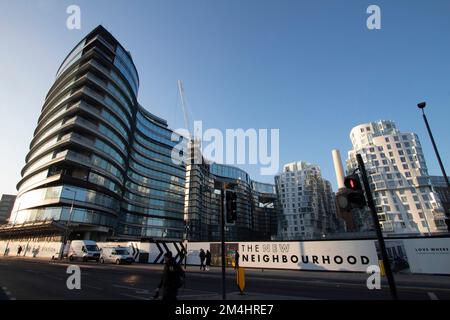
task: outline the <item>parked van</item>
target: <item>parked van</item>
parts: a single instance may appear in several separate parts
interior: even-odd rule
[[[95,241],[87,240],[73,240],[70,244],[68,255],[69,260],[75,260],[80,259],[84,261],[93,260],[99,261],[101,252],[97,245]]]
[[[103,263],[107,262],[108,263],[113,263],[120,264],[124,263],[131,264],[134,260],[127,249],[128,248],[122,247],[103,247],[101,250],[100,262]]]

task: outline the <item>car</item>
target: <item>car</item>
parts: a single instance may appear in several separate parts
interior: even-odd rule
[[[134,259],[130,254],[126,247],[104,247],[101,249],[100,262],[101,263],[107,263],[124,264],[122,263],[128,264],[132,264],[134,260]]]

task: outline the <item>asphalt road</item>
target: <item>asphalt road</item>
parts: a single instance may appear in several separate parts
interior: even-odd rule
[[[154,290],[159,282],[162,271],[162,265],[103,265],[93,262],[78,262],[37,260],[13,257],[0,257],[0,299],[113,299],[118,300],[131,299],[148,300],[152,298]],[[243,300],[337,299],[347,299],[391,299],[388,287],[383,278],[381,290],[368,290],[366,286],[367,275],[360,273],[319,272],[303,271],[263,270],[246,270],[246,287],[244,296],[239,295],[235,280],[235,272],[231,269],[227,269],[226,283],[228,299]],[[450,276],[410,275],[396,275],[396,279],[400,298],[411,300],[450,300]],[[221,299],[221,268],[213,268],[208,272],[199,271],[198,267],[188,266],[186,284],[179,292],[179,300],[204,300]],[[68,290],[66,283],[68,277],[67,268],[74,263],[81,268],[81,289]]]

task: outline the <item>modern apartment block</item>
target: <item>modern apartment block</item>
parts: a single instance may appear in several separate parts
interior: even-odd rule
[[[358,125],[351,130],[350,137],[353,147],[348,153],[347,166],[347,171],[351,172],[357,167],[356,154],[361,154],[365,164],[383,232],[387,235],[408,234],[414,235],[421,234],[433,234],[447,231],[444,211],[437,195],[432,189],[425,160],[419,139],[417,134],[399,131],[393,121],[379,121]]]
[[[172,148],[183,138],[175,135],[176,141],[172,141],[173,132],[169,129],[166,121],[152,114],[138,103],[139,76],[130,54],[104,27],[98,26],[79,42],[64,60],[56,74],[56,78],[47,95],[42,108],[22,173],[22,178],[17,186],[18,194],[11,220],[23,225],[22,233],[26,231],[26,225],[36,222],[59,222],[61,226],[70,223],[72,238],[109,239],[138,239],[148,237],[158,239],[181,239],[184,231],[183,211],[184,201],[185,165],[174,165],[171,159]]]
[[[330,182],[322,178],[319,166],[301,161],[287,164],[283,167],[283,171],[275,177],[275,182],[278,199],[282,213],[280,217],[278,229],[278,238],[284,240],[321,239],[330,234],[343,231],[343,224],[337,219],[335,197]]]
[[[8,220],[11,214],[16,196],[14,195],[3,194],[0,200],[0,225],[3,224],[7,223]]]
[[[234,224],[226,225],[226,241],[269,240],[276,235],[277,227],[277,212],[276,197],[274,185],[252,181],[247,172],[232,166],[213,163],[209,163],[203,159],[200,163],[188,163],[186,178],[185,217],[187,232],[187,239],[191,241],[221,241],[221,196],[220,191],[225,187],[237,193],[237,220]]]

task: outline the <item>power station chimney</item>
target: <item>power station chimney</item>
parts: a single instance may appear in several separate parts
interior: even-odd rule
[[[335,170],[338,187],[338,190],[344,188],[344,171],[342,163],[341,156],[339,150],[333,148],[332,153],[333,161]]]

